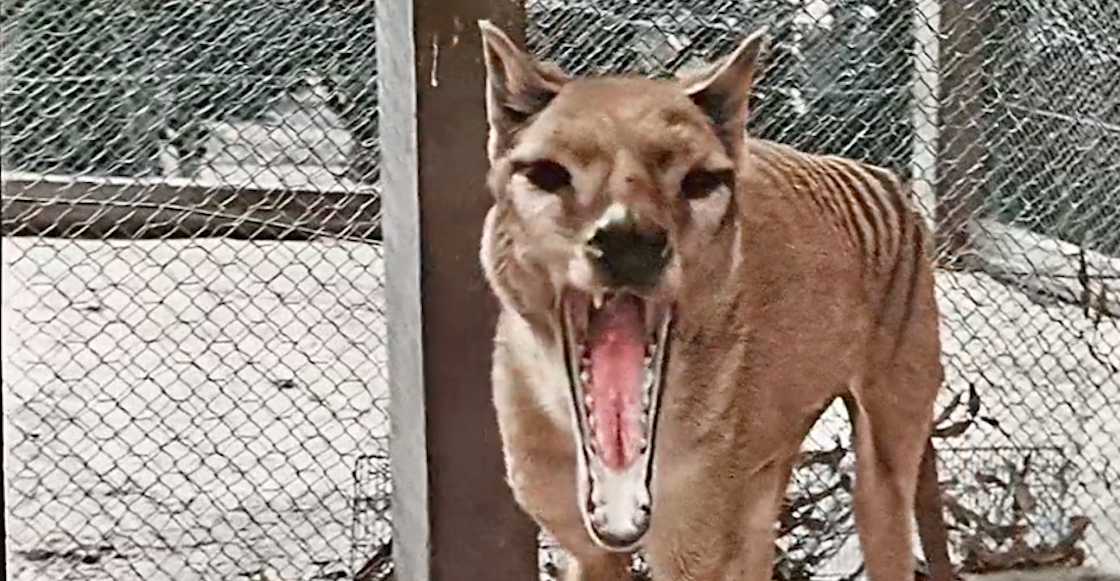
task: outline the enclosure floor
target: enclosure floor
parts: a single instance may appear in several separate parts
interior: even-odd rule
[[[10,311],[3,313],[14,342],[5,371],[5,413],[9,421],[9,543],[14,552],[13,579],[232,580],[269,568],[286,580],[324,578],[349,569],[354,467],[358,454],[379,452],[387,432],[380,249],[342,242],[266,244],[215,240],[136,243],[3,239],[3,261],[11,268]]]
[[[285,580],[325,579],[349,568],[356,457],[376,451],[387,434],[382,267],[378,248],[346,243],[250,243],[221,240],[141,243],[3,239],[3,260],[12,270],[3,287],[11,304],[3,316],[12,338],[5,337],[5,413],[8,420],[9,537],[13,579],[228,580],[269,568]],[[999,419],[1002,430],[980,425],[951,446],[1064,446],[1080,480],[1059,502],[1077,507],[1094,521],[1088,547],[1101,566],[1120,568],[1120,499],[1105,484],[1120,481],[1120,405],[1113,365],[1119,365],[1120,329],[1115,321],[1093,322],[1074,307],[1038,305],[982,275],[942,274],[939,279],[949,397],[974,382],[983,399],[983,412]],[[833,409],[813,431],[810,445],[826,446],[847,436],[846,417]],[[853,539],[837,566],[859,557]]]

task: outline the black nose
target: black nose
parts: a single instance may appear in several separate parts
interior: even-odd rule
[[[661,275],[671,256],[667,233],[663,230],[641,230],[627,224],[626,226],[613,226],[600,229],[588,242],[589,255],[596,264],[602,274],[610,285],[639,288],[653,286]]]

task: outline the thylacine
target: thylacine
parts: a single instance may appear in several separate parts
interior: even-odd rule
[[[487,77],[489,184],[495,199],[482,233],[480,258],[488,281],[501,306],[494,351],[493,391],[512,491],[522,507],[558,540],[568,556],[567,580],[624,580],[632,548],[644,546],[655,579],[770,581],[775,521],[798,449],[817,417],[836,397],[845,401],[854,425],[857,479],[853,508],[871,581],[913,580],[912,519],[916,485],[943,374],[928,231],[897,177],[884,169],[835,156],[813,155],[745,135],[749,93],[766,32],[755,32],[728,57],[677,81],[626,77],[575,78],[522,52],[499,28],[481,22]]]

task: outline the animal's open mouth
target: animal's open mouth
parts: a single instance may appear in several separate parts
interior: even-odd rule
[[[673,317],[672,306],[623,292],[591,296],[580,292],[567,292],[562,303],[562,328],[580,460],[579,495],[584,521],[593,539],[605,548],[622,551],[633,549],[648,529],[652,500],[650,483],[656,422],[667,355],[667,342]]]

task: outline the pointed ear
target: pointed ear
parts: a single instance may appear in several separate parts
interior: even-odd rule
[[[486,99],[487,115],[490,131],[488,150],[491,161],[508,148],[512,135],[534,115],[544,109],[568,81],[569,77],[557,67],[540,63],[517,47],[503,31],[487,20],[480,20],[478,24],[482,38],[486,71]]]
[[[745,126],[749,116],[748,106],[759,55],[769,46],[770,38],[767,27],[763,26],[751,33],[732,54],[689,75],[681,80],[685,92],[701,110],[709,116],[721,140],[732,151],[738,150],[744,138]]]

